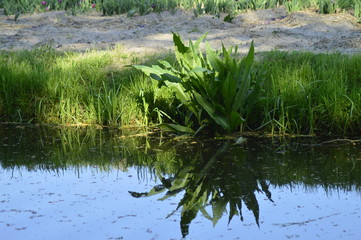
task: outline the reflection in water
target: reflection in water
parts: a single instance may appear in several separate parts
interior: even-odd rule
[[[167,179],[162,178],[162,184],[155,186],[149,193],[143,193],[129,192],[134,197],[150,196],[168,190],[160,200],[168,198],[184,190],[184,195],[178,205],[177,210],[182,207],[180,224],[183,237],[189,234],[189,224],[196,217],[199,211],[215,225],[227,210],[228,205],[229,219],[229,223],[235,215],[239,215],[243,222],[242,209],[243,204],[253,212],[257,225],[259,225],[259,206],[256,197],[255,192],[262,192],[272,201],[267,182],[262,173],[262,167],[257,160],[250,157],[246,150],[242,149],[233,158],[230,151],[231,141],[224,142],[214,153],[213,148],[200,148],[193,157],[184,163],[173,176]],[[209,205],[212,213],[206,212]]]
[[[130,168],[138,168],[138,179],[159,178],[162,183],[147,192],[130,191],[131,195],[136,198],[157,195],[163,200],[176,196],[181,197],[174,212],[181,211],[180,221],[182,236],[189,234],[189,226],[199,213],[213,222],[214,226],[228,211],[228,224],[236,215],[243,221],[244,206],[253,213],[256,222],[259,226],[260,209],[256,196],[263,193],[269,201],[273,200],[269,187],[297,186],[302,185],[310,190],[321,187],[326,190],[335,189],[342,191],[360,191],[361,181],[361,150],[359,142],[347,140],[335,141],[316,139],[284,139],[280,141],[251,137],[244,143],[239,145],[233,140],[221,140],[207,139],[200,141],[182,138],[175,140],[163,137],[161,133],[155,135],[139,137],[133,133],[128,137],[122,137],[130,133],[109,130],[89,129],[38,128],[28,127],[1,126],[0,131],[0,165],[2,169],[10,170],[27,168],[28,171],[41,170],[57,172],[73,169],[80,175],[83,167],[94,166],[104,171],[115,169],[125,171]]]

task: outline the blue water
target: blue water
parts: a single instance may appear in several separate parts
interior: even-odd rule
[[[29,171],[24,168],[13,170],[0,169],[0,239],[9,240],[50,239],[54,240],[79,239],[182,239],[181,235],[179,221],[182,209],[176,210],[182,193],[163,201],[157,200],[163,195],[134,199],[127,191],[135,191],[144,192],[148,191],[159,182],[153,174],[143,170],[130,168],[125,172],[115,169],[105,171],[92,167],[83,167],[58,170],[58,172],[41,170]],[[260,209],[260,227],[255,222],[253,214],[244,207],[243,215],[244,221],[240,221],[236,215],[228,226],[228,215],[224,212],[224,217],[215,225],[199,213],[190,226],[189,234],[185,239],[308,239],[340,239],[359,240],[361,236],[361,195],[356,191],[330,190],[326,191],[321,187],[317,188],[313,187],[308,189],[300,184],[286,187],[280,187],[270,186],[273,202],[269,201],[263,193],[256,193]]]
[[[164,137],[163,133],[142,137],[124,137],[124,133],[113,130],[85,128],[57,128],[3,125],[0,129],[0,240],[54,240],[153,239],[157,240],[182,239],[183,235],[187,239],[246,239],[269,240],[294,239],[361,240],[361,139],[284,138],[280,140],[247,136],[242,144],[236,144],[236,139],[195,139]]]

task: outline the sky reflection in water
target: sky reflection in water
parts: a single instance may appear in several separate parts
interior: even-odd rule
[[[202,196],[209,196],[205,201],[197,201],[197,217],[190,222],[188,239],[359,239],[361,235],[359,224],[361,219],[360,168],[360,149],[356,146],[343,146],[337,150],[327,147],[321,158],[320,148],[307,152],[302,149],[291,150],[277,146],[277,151],[257,141],[246,146],[235,146],[224,141],[207,148],[188,145],[182,151],[174,150],[178,143],[157,144],[157,150],[153,147],[146,150],[142,144],[133,148],[128,146],[126,153],[120,150],[124,143],[118,144],[104,136],[102,141],[92,139],[87,142],[87,138],[81,135],[82,143],[72,145],[71,149],[61,145],[65,142],[68,147],[71,138],[49,141],[42,138],[43,147],[39,147],[39,142],[37,137],[30,145],[29,141],[21,142],[26,136],[23,132],[22,138],[12,140],[7,137],[1,142],[0,195],[0,239],[182,239],[182,233],[180,223],[182,206],[176,211],[178,205],[187,196],[199,190]],[[232,199],[243,200],[242,214],[245,221],[240,221],[240,216],[234,215],[228,226],[229,216],[231,212],[229,203]],[[215,226],[202,212],[214,217],[215,207],[219,203],[227,203],[227,212],[223,212],[221,217]],[[152,196],[135,198],[130,195],[129,191],[144,194],[150,193],[154,186],[168,185],[168,189]],[[259,208],[259,228],[255,220],[255,208],[248,210],[244,203],[248,201],[249,206],[254,206],[255,202],[250,201],[253,192]],[[162,201],[157,200],[166,196],[176,184],[183,187],[175,195]],[[268,190],[261,187],[263,179],[269,186]],[[253,180],[242,179],[248,172]],[[271,192],[273,203],[266,195],[267,191]],[[175,181],[183,180],[181,186]],[[296,155],[288,154],[287,151],[297,153]],[[257,148],[260,143],[262,152]],[[163,180],[170,179],[170,184]],[[98,162],[109,162],[103,165]]]
[[[57,174],[42,171],[30,172],[24,170],[12,172],[1,170],[1,195],[0,226],[2,239],[154,239],[181,239],[179,223],[180,211],[166,219],[167,215],[175,210],[180,199],[181,195],[162,201],[157,201],[157,196],[146,198],[135,199],[129,195],[128,190],[149,191],[156,182],[152,181],[146,182],[138,179],[136,169],[131,169],[127,172],[120,172],[116,170],[109,172],[103,172],[90,168],[83,168],[79,176],[72,170],[67,171]],[[243,210],[244,220],[234,219],[227,225],[228,218],[226,214],[213,229],[211,221],[199,215],[190,226],[190,232],[187,239],[340,239],[359,239],[361,232],[359,226],[361,213],[360,194],[355,192],[332,191],[328,193],[321,189],[306,190],[302,187],[295,186],[291,189],[286,187],[270,187],[275,203],[269,202],[263,194],[257,194],[258,201],[260,206],[260,229],[256,224],[251,211]]]

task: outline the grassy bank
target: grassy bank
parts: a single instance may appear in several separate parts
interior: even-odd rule
[[[37,50],[0,53],[0,122],[24,122],[58,124],[96,124],[116,127],[131,126],[146,126],[165,122],[189,125],[192,119],[189,119],[189,110],[183,106],[167,87],[158,88],[157,83],[145,76],[139,71],[121,66],[139,63],[146,65],[154,64],[156,59],[162,58],[175,65],[174,55],[153,56],[140,60],[123,53],[121,48],[105,51],[91,51],[84,53],[61,53],[44,47]],[[243,129],[262,131],[274,134],[360,134],[361,127],[361,55],[324,54],[268,52],[254,64],[257,70],[266,74],[259,100],[252,108]]]
[[[185,0],[98,0],[7,0],[0,0],[0,8],[4,8],[5,14],[18,16],[23,13],[28,13],[41,12],[55,10],[67,10],[73,15],[90,11],[99,11],[106,15],[121,14],[126,13],[130,16],[137,14],[146,14],[152,12],[157,12],[167,10],[173,11],[178,8],[187,9],[193,9],[196,15],[207,13],[216,15],[222,12],[234,14],[241,11],[271,8],[281,6],[285,6],[288,11],[296,11],[306,9],[313,9],[320,13],[334,13],[342,11],[349,11],[357,18],[361,17],[360,7],[361,3],[357,0],[266,0],[199,0],[195,1]]]

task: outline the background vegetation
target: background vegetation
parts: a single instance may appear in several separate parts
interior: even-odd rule
[[[360,18],[361,16],[360,8],[361,4],[359,0],[199,0],[195,1],[187,0],[45,0],[0,0],[0,8],[4,8],[5,14],[10,15],[17,15],[21,13],[30,13],[57,10],[69,10],[72,14],[76,14],[92,10],[100,11],[105,15],[121,14],[126,13],[130,16],[137,14],[146,14],[152,12],[157,12],[167,10],[173,11],[178,8],[187,9],[193,9],[195,15],[206,13],[218,15],[222,12],[232,14],[236,13],[240,11],[262,9],[271,8],[283,5],[290,11],[294,11],[306,9],[313,9],[321,13],[334,13],[342,11],[350,11],[355,17]]]

